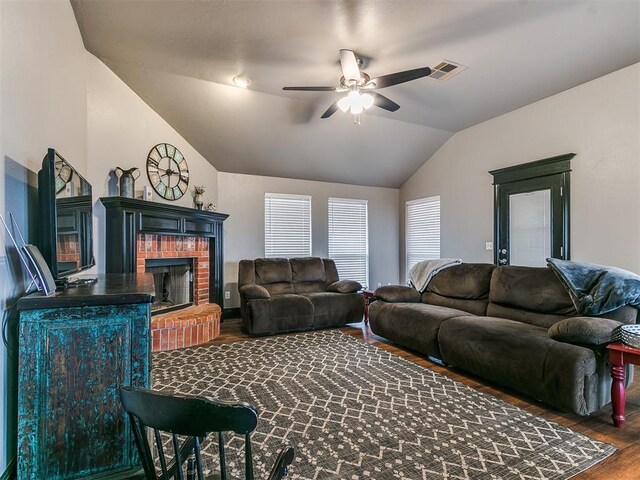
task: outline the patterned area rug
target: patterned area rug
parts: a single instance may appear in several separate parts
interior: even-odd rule
[[[247,401],[257,406],[260,415],[258,428],[252,437],[256,478],[265,478],[280,448],[287,442],[295,447],[296,456],[288,478],[307,479],[485,479],[567,479],[605,459],[615,451],[615,447],[596,441],[560,425],[544,419],[336,330],[250,340],[236,343],[156,353],[153,357],[153,385],[158,389],[219,399]],[[228,456],[233,478],[243,478],[243,440],[235,436],[228,444]],[[217,471],[217,451],[214,440],[205,448],[208,469]]]

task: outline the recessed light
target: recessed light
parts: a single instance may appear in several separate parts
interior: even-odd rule
[[[233,78],[233,83],[238,87],[243,88],[247,88],[250,83],[249,79],[243,76],[240,75]]]

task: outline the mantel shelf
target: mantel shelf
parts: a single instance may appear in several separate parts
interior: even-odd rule
[[[116,196],[110,197],[101,197],[100,200],[106,208],[119,208],[137,211],[143,213],[159,213],[173,215],[178,215],[190,219],[199,219],[211,222],[223,222],[230,215],[222,213],[195,209],[177,205]]]

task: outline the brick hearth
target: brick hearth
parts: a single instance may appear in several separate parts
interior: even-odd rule
[[[194,269],[194,306],[153,316],[151,322],[152,347],[153,352],[182,348],[196,345],[210,341],[219,335],[221,310],[218,305],[209,303],[209,276],[210,272],[209,245],[209,239],[204,237],[170,235],[138,234],[136,245],[137,253],[136,271],[143,274],[146,268],[145,263],[147,259],[192,258]]]
[[[151,321],[152,339],[152,351],[156,352],[188,347],[208,342],[220,335],[220,326],[221,308],[216,304],[207,304],[205,305],[188,307],[182,310],[169,312],[153,316]]]

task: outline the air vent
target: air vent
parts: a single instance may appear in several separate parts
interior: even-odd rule
[[[432,67],[432,72],[429,77],[430,78],[440,81],[445,81],[452,77],[456,75],[468,67],[446,60],[444,60],[434,67]]]

